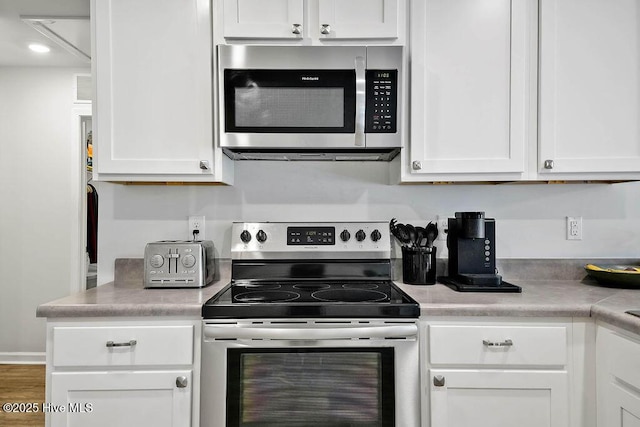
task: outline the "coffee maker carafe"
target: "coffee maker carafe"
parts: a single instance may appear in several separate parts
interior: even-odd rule
[[[449,251],[448,270],[448,276],[440,277],[439,280],[455,290],[466,292],[521,292],[521,288],[503,281],[496,269],[495,240],[495,219],[485,217],[485,212],[455,212],[455,218],[448,218],[447,245]]]

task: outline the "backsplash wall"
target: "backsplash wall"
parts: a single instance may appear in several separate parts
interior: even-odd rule
[[[113,281],[114,258],[142,257],[146,242],[165,239],[188,239],[187,216],[192,215],[206,215],[205,238],[213,240],[220,258],[230,258],[230,226],[233,221],[314,221],[389,220],[395,216],[400,222],[425,223],[441,214],[452,216],[455,211],[480,210],[497,220],[496,252],[499,258],[640,258],[640,183],[605,184],[457,185],[389,185],[389,165],[385,163],[299,162],[235,162],[235,186],[146,186],[99,183],[100,206],[99,221],[99,261],[98,284]],[[583,241],[566,241],[566,216],[583,216]],[[446,242],[436,241],[440,256],[446,256]]]

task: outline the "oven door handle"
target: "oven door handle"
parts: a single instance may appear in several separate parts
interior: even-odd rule
[[[319,328],[313,327],[291,328],[267,327],[219,327],[208,325],[204,327],[204,337],[211,339],[237,339],[241,340],[260,339],[283,340],[307,340],[358,339],[372,338],[377,339],[417,339],[418,327],[414,323],[405,325],[391,325],[355,327]]]

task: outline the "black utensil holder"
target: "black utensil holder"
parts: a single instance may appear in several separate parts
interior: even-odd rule
[[[403,277],[403,283],[418,285],[432,285],[436,283],[436,247],[424,248],[414,248],[402,246],[402,253]]]

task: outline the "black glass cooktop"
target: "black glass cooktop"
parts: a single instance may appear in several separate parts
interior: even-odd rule
[[[235,318],[280,318],[288,317],[369,318],[394,317],[399,318],[418,318],[420,310],[418,303],[402,291],[392,282],[387,280],[379,281],[333,281],[320,280],[316,281],[282,281],[264,282],[242,281],[232,282],[204,304],[202,312],[204,319]]]

